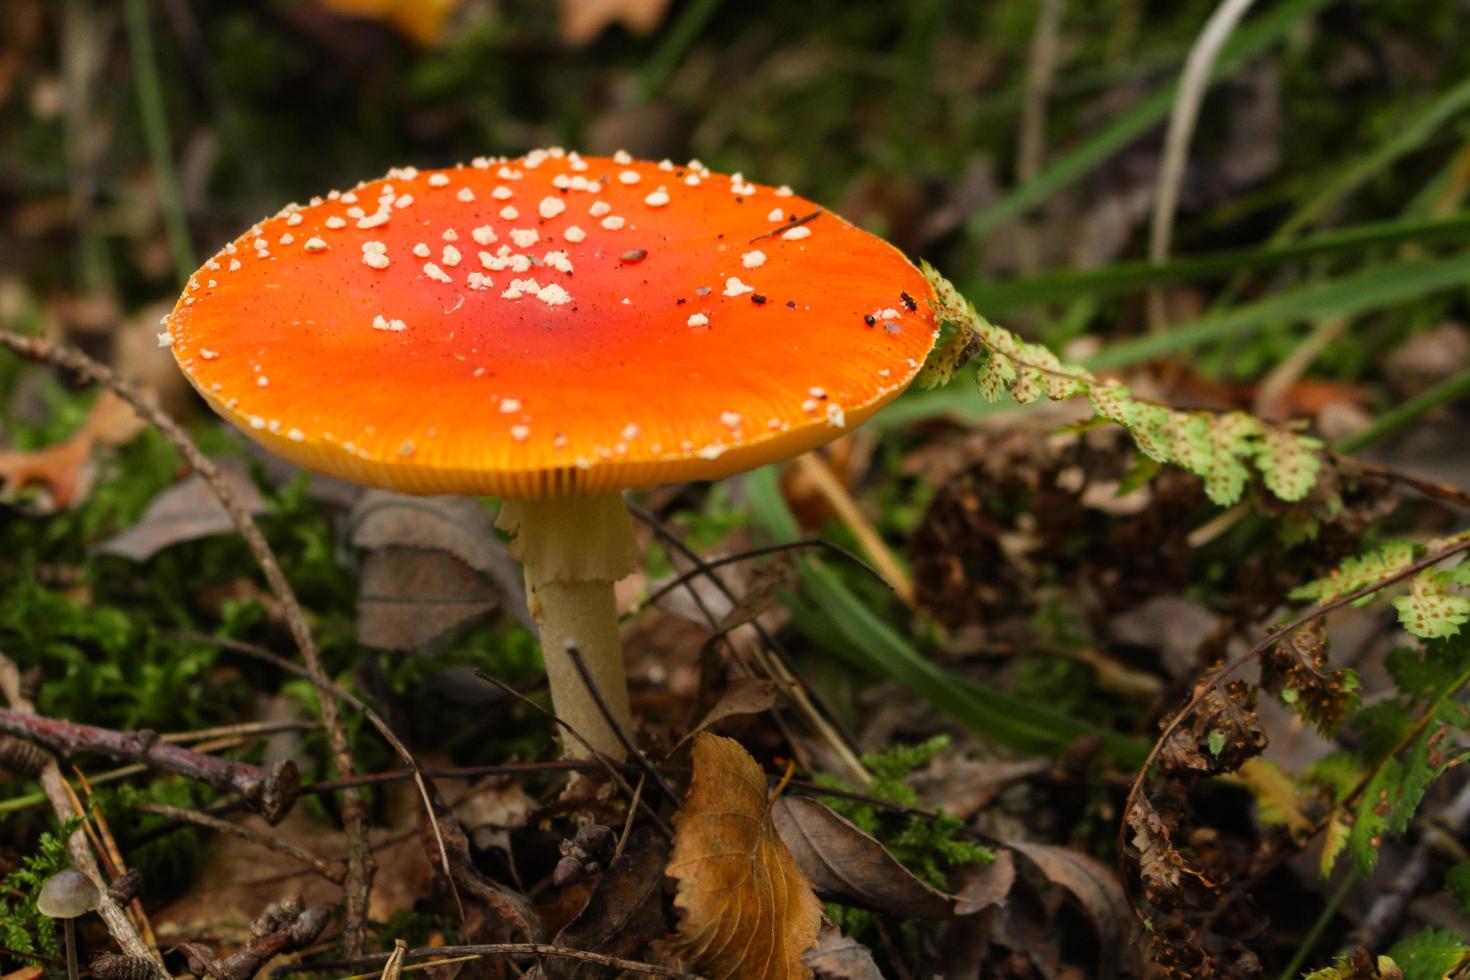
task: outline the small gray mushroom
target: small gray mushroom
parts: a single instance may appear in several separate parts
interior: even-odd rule
[[[101,893],[92,881],[84,874],[74,869],[63,869],[46,880],[37,899],[37,909],[42,915],[63,921],[64,927],[66,956],[69,980],[78,980],[79,973],[77,960],[74,919],[96,909],[101,904]]]

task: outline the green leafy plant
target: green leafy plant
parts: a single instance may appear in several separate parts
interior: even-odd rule
[[[1271,494],[1288,503],[1303,500],[1316,484],[1322,466],[1321,441],[1262,421],[1244,412],[1183,411],[1134,397],[1128,387],[1062,361],[1046,347],[1030,343],[986,320],[937,270],[925,263],[922,269],[938,297],[932,303],[945,332],[916,380],[924,388],[946,384],[961,366],[972,360],[977,364],[976,384],[982,396],[993,403],[1007,394],[1021,405],[1046,397],[1054,400],[1087,397],[1098,419],[1124,427],[1144,456],[1156,463],[1176,465],[1202,478],[1209,499],[1222,507],[1240,502],[1255,470]]]
[[[898,814],[872,803],[834,797],[823,801],[834,811],[880,841],[913,874],[928,885],[947,890],[949,867],[994,861],[994,852],[964,835],[964,822],[942,811],[931,817],[917,814]],[[882,753],[864,756],[862,761],[873,777],[873,783],[863,791],[866,795],[903,807],[917,807],[920,801],[906,778],[941,754],[951,744],[948,736],[940,735],[915,745],[898,745]],[[828,906],[828,916],[845,931],[860,935],[872,927],[875,913],[833,904]],[[846,790],[854,788],[833,777],[818,775],[819,783]]]
[[[70,865],[67,840],[80,825],[80,818],[67,822],[55,831],[43,832],[38,839],[35,851],[23,858],[21,864],[0,883],[0,944],[17,954],[40,954],[54,957],[61,954],[54,921],[40,914],[36,907],[36,899],[47,878]]]

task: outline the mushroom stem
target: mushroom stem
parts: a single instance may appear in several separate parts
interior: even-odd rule
[[[619,761],[626,755],[623,745],[567,653],[568,644],[576,647],[611,716],[627,735],[634,731],[619,633],[614,584],[633,571],[638,553],[630,516],[620,494],[606,494],[593,497],[505,501],[497,523],[514,536],[510,552],[523,563],[529,608],[540,629],[542,649],[555,713],[596,751]],[[573,758],[585,757],[588,750],[574,740],[563,740],[563,755]]]
[[[65,918],[63,922],[67,972],[69,980],[79,980],[79,969],[76,949],[75,922],[74,918]]]

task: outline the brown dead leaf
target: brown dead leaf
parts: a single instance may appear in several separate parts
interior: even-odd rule
[[[804,797],[781,797],[771,806],[773,823],[799,867],[820,891],[866,907],[906,918],[943,919],[972,914],[1006,897],[1004,893],[975,896],[978,900],[945,893],[921,881],[874,838],[818,801]]]
[[[645,945],[668,932],[662,897],[662,874],[670,855],[669,843],[653,828],[646,827],[634,832],[622,855],[600,879],[582,911],[556,935],[555,945],[624,957],[632,956]],[[618,971],[570,959],[548,958],[543,963],[543,971],[550,980],[586,980],[590,978],[615,976]]]
[[[433,639],[464,622],[491,611],[497,603],[498,593],[494,586],[458,559],[444,552],[421,549],[390,547],[369,553],[362,566],[357,601],[356,627],[358,640],[366,646],[405,651],[422,649]]]
[[[490,516],[476,499],[467,497],[445,496],[414,496],[374,490],[363,494],[353,506],[349,519],[349,538],[354,547],[370,550],[394,546],[446,551],[475,570],[494,575],[498,566],[517,570],[497,537]]]
[[[197,473],[157,495],[136,525],[100,545],[100,551],[140,562],[146,561],[158,552],[172,545],[209,536],[233,532],[236,528],[212,488]],[[237,501],[251,514],[265,513],[266,505],[249,474],[234,460],[219,461],[221,475]]]
[[[102,391],[82,427],[64,442],[36,451],[0,451],[0,492],[13,493],[24,486],[36,485],[45,490],[50,498],[49,511],[59,510],[81,502],[92,479],[91,457],[96,446],[117,446],[129,441],[144,428],[145,424],[121,398],[108,391]]]
[[[816,980],[884,980],[868,948],[847,936],[829,922],[824,920],[816,943],[803,957],[803,961],[813,970]]]
[[[461,928],[463,936],[471,942],[494,942],[525,938],[539,942],[543,932],[540,916],[525,897],[485,875],[474,865],[468,838],[462,825],[434,786],[430,783],[428,791],[433,810],[433,821],[421,797],[418,813],[418,836],[423,852],[439,875],[445,874],[445,865],[464,912]]]
[[[507,610],[529,625],[520,571],[497,537],[488,513],[475,499],[459,497],[417,497],[374,490],[363,493],[353,505],[349,519],[349,538],[354,547],[369,550],[361,574],[358,614],[359,638],[366,644],[391,649],[417,649],[454,626],[486,612],[502,599]]]
[[[1099,977],[1115,976],[1120,964],[1126,957],[1125,952],[1132,914],[1121,884],[1113,872],[1095,859],[1079,851],[1052,845],[1022,842],[1007,845],[1031,864],[1047,881],[1061,888],[1073,897],[1096,929],[1100,948]]]
[[[570,46],[580,46],[594,40],[605,28],[614,23],[620,23],[634,35],[645,35],[653,31],[663,18],[669,0],[559,0],[560,28],[563,41]]]
[[[816,940],[822,916],[821,905],[774,826],[766,779],[755,761],[736,741],[702,732],[693,741],[693,775],[686,799],[674,818],[675,836],[673,855],[665,872],[679,883],[674,905],[683,912],[673,945],[699,971],[736,980],[790,980],[812,976],[801,956]]]
[[[760,713],[770,709],[783,701],[795,685],[791,683],[762,678],[740,677],[732,680],[726,690],[691,732],[702,731],[727,718]]]

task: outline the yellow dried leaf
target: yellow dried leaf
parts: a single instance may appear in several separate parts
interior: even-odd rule
[[[1239,775],[1256,799],[1258,815],[1265,823],[1284,826],[1296,837],[1310,833],[1313,823],[1302,811],[1296,785],[1277,765],[1259,757],[1247,760],[1240,768]]]
[[[755,760],[734,740],[702,732],[693,739],[693,775],[687,797],[674,818],[675,842],[666,873],[679,883],[674,905],[683,913],[673,945],[701,973],[720,980],[793,980],[812,976],[801,955],[814,944],[821,922],[822,906],[780,838],[772,821],[767,781]]]

